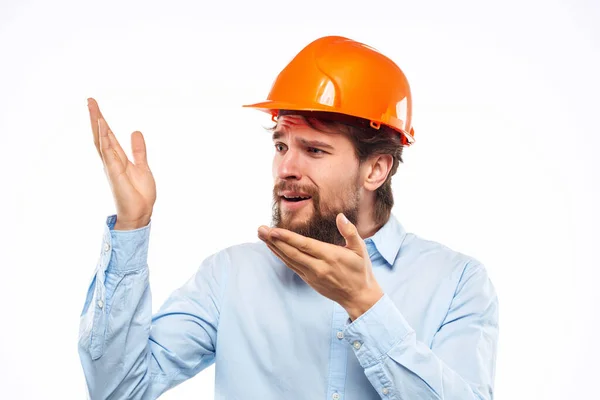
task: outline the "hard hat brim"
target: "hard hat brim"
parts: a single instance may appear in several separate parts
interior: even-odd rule
[[[267,113],[272,115],[272,118],[276,118],[278,110],[311,111],[316,111],[329,112],[341,114],[336,108],[316,103],[312,105],[304,105],[302,106],[291,102],[271,101],[262,102],[246,105],[242,105],[242,107],[249,108],[253,108]],[[403,144],[409,146],[415,142],[414,135],[414,130],[412,127],[409,133],[402,129],[391,127],[393,129],[399,132],[403,137]]]
[[[286,110],[309,111],[315,111],[336,112],[340,112],[334,107],[328,106],[316,103],[309,105],[299,105],[294,103],[277,101],[266,101],[253,104],[245,105],[242,107],[253,108],[272,114],[276,114],[276,110]]]

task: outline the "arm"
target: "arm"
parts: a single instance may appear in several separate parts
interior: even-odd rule
[[[383,399],[482,399],[489,400],[493,398],[493,386],[498,328],[498,306],[496,294],[483,266],[467,264],[445,319],[432,341],[431,349],[427,344],[417,341],[415,333],[390,298],[386,294],[370,309],[346,327],[345,338],[351,345],[368,379]]]
[[[196,374],[214,362],[215,346],[221,299],[224,268],[216,269],[222,266],[219,254],[207,257],[197,272],[184,286],[172,293],[156,315],[151,316],[152,306],[148,275],[147,255],[151,223],[142,228],[128,231],[114,231],[115,215],[108,218],[104,233],[102,253],[89,289],[80,320],[79,353],[91,399],[155,399],[162,393]]]

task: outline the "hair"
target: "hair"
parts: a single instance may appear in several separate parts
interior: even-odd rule
[[[361,164],[372,156],[390,154],[393,159],[392,166],[384,182],[375,192],[375,205],[372,216],[377,225],[384,225],[390,217],[394,201],[391,185],[392,176],[396,173],[400,163],[402,163],[402,144],[401,133],[387,126],[381,125],[378,130],[372,127],[369,120],[337,113],[329,112],[280,110],[278,115],[296,115],[303,118],[311,128],[325,133],[338,132],[346,136],[352,143],[355,151],[355,155]],[[274,130],[277,126],[273,126],[270,130]],[[329,129],[324,131],[323,126]]]

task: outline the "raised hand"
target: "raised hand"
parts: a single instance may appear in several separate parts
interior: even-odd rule
[[[94,143],[103,163],[105,172],[111,188],[117,211],[117,219],[114,230],[131,230],[145,226],[149,223],[156,198],[156,184],[147,162],[146,147],[142,132],[136,131],[131,134],[131,144],[134,163],[129,160],[101,113],[97,103],[93,98],[88,98],[88,105],[92,130],[94,139]]]

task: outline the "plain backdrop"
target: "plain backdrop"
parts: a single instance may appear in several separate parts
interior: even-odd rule
[[[322,35],[342,35],[369,44],[395,60],[408,77],[413,92],[416,144],[405,150],[405,161],[392,181],[396,203],[393,211],[407,230],[480,259],[486,266],[500,298],[500,335],[496,379],[496,399],[598,399],[595,387],[600,375],[599,212],[599,139],[600,4],[596,1],[346,1],[112,2],[0,0],[0,371],[0,399],[85,399],[85,382],[77,351],[78,322],[87,288],[100,252],[104,219],[115,211],[112,196],[92,139],[85,98],[94,96],[129,156],[131,131],[142,130],[147,142],[149,162],[157,181],[158,197],[153,217],[149,257],[154,310],[191,276],[206,256],[227,246],[256,239],[257,226],[270,223],[273,145],[265,129],[271,122],[266,114],[240,106],[265,99],[276,75],[302,47]],[[165,394],[164,399],[208,399],[213,397],[214,366]]]

